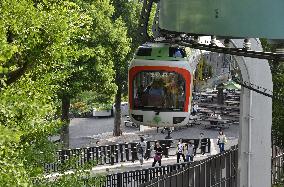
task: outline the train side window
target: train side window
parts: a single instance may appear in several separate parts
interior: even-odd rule
[[[151,56],[152,50],[152,48],[139,48],[136,54],[138,56]]]
[[[186,56],[185,50],[182,48],[173,47],[169,47],[169,57],[174,57],[185,58]]]

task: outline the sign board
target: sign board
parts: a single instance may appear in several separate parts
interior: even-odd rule
[[[196,34],[211,35],[232,37],[253,38],[284,39],[284,0],[160,0],[160,6],[159,23],[161,29],[172,31]]]

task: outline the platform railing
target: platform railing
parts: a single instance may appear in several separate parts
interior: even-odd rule
[[[82,166],[86,163],[92,162],[96,165],[112,165],[118,163],[123,163],[128,161],[133,162],[138,159],[137,152],[137,142],[130,143],[124,143],[112,145],[98,146],[94,147],[80,148],[63,150],[59,150],[56,155],[56,161],[52,163],[45,164],[44,166],[46,172],[54,172],[61,171],[63,167],[66,169],[64,165],[72,160],[72,164],[70,164],[69,169],[73,169],[73,167],[78,167]],[[156,140],[154,141],[147,141],[147,146],[146,157],[150,159],[153,155],[153,149],[156,142],[159,141],[161,146],[163,150],[163,154],[165,157],[172,156],[176,155],[176,149],[178,140]],[[190,141],[194,143],[196,154],[200,154],[200,139],[182,139],[183,142],[186,143]],[[205,153],[210,153],[210,149],[211,143],[210,139],[206,138],[207,145],[206,143]]]
[[[224,153],[220,153],[200,161],[197,161],[190,165],[184,167],[162,176],[157,177],[152,180],[145,183],[138,185],[141,187],[190,187],[222,187],[237,187],[237,179],[238,157],[238,150],[237,146],[232,146],[230,150],[226,150]]]
[[[272,176],[271,181],[273,185],[280,184],[284,185],[284,151],[276,146],[273,146],[272,153]]]
[[[232,146],[231,149],[200,161],[196,161],[192,163],[185,162],[180,164],[166,165],[158,167],[153,167],[131,171],[117,173],[106,175],[106,176],[97,187],[129,187],[127,186],[136,187],[184,187],[182,186],[191,187],[217,187],[221,186],[228,187],[236,187],[237,183],[238,154],[238,146]],[[283,184],[284,166],[284,155],[283,151],[273,148],[274,152],[272,155],[272,184]]]
[[[140,185],[140,187],[165,187],[169,186],[174,187],[181,187],[185,186],[196,187],[213,187],[217,186],[232,187],[237,187],[237,179],[238,157],[238,150],[237,146],[233,146],[230,150],[228,150],[221,154],[218,154],[184,167],[180,169],[159,177],[147,182]],[[280,149],[273,146],[272,163],[271,184],[283,186],[284,184],[284,152]]]
[[[167,174],[185,167],[191,163],[180,163],[182,164],[178,164],[163,166],[155,167],[144,169],[132,171],[129,171],[121,173],[117,173],[109,175],[106,176],[106,179],[104,183],[101,183],[100,187],[138,187],[142,184],[148,181],[150,181],[160,176],[162,176]]]

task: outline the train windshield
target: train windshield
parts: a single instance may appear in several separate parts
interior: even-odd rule
[[[133,84],[133,102],[134,110],[151,110],[172,111],[183,111],[185,103],[185,80],[182,75],[175,72],[159,71],[144,71],[139,73],[134,77]]]

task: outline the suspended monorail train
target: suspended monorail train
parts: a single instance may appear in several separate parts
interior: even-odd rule
[[[186,125],[189,120],[191,109],[191,101],[193,85],[193,76],[197,65],[201,56],[201,51],[165,43],[146,43],[138,48],[129,68],[129,114],[132,121],[137,124],[142,125],[156,127],[169,127]]]

